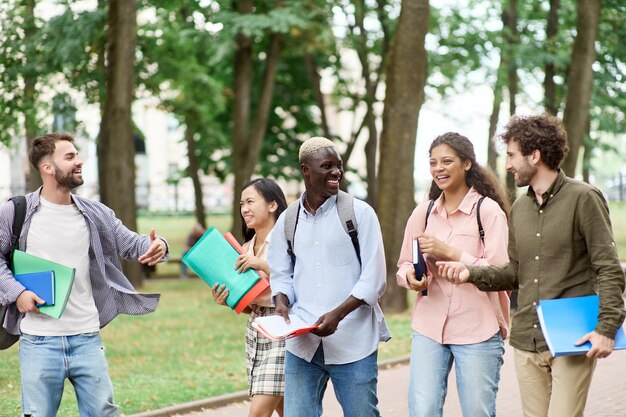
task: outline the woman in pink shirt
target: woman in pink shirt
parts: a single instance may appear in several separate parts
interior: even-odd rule
[[[439,276],[435,264],[436,260],[454,260],[473,265],[504,264],[508,261],[507,251],[508,237],[507,217],[509,206],[503,188],[491,171],[477,164],[472,143],[465,136],[450,132],[436,138],[430,146],[430,171],[433,179],[429,193],[432,206],[428,215],[429,201],[419,204],[408,219],[398,265],[397,279],[398,285],[417,292],[412,315],[413,332],[409,386],[409,409],[411,417],[431,417],[442,416],[449,374],[454,361],[461,408],[465,417],[495,417],[495,405],[504,346],[509,324],[509,298],[506,292],[481,293],[474,285],[456,286]],[[412,262],[412,239],[418,239],[428,270],[427,276],[417,278]],[[479,234],[477,204],[483,195],[479,213],[484,233],[484,241]],[[420,293],[427,288],[427,296]]]
[[[251,303],[245,311],[249,313],[246,336],[246,350],[249,393],[252,397],[249,417],[270,417],[275,411],[279,416],[283,416],[285,341],[272,341],[260,335],[251,325],[255,317],[273,315],[275,310],[271,298],[271,290],[268,288]],[[267,250],[273,228],[279,216],[287,207],[285,196],[279,186],[271,179],[260,178],[249,181],[243,187],[240,198],[242,222],[242,234],[246,242],[243,246],[245,253],[239,256],[235,267],[241,272],[251,268],[270,274],[269,266],[267,262]],[[212,289],[213,297],[217,303],[224,305],[229,292],[223,285],[219,287],[216,283]]]

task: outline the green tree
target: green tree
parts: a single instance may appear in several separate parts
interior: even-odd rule
[[[567,94],[563,120],[568,135],[570,150],[561,168],[569,175],[575,175],[576,167],[578,160],[579,150],[582,145],[589,121],[589,110],[592,97],[593,83],[593,71],[592,66],[596,59],[595,44],[600,20],[601,0],[579,0],[577,12],[577,34],[572,51],[571,63],[569,69]]]
[[[40,130],[41,121],[38,109],[41,103],[38,102],[39,92],[36,86],[41,77],[46,74],[39,56],[39,47],[40,25],[37,21],[35,14],[36,0],[10,0],[0,5],[0,54],[3,58],[0,64],[0,118],[0,142],[11,144],[16,138],[23,137],[27,150]],[[25,170],[25,182],[27,190],[33,190],[41,186],[41,179],[38,172],[28,165]]]
[[[136,0],[111,0],[108,5],[109,9],[107,42],[106,93],[103,116],[101,122],[98,143],[99,188],[101,201],[115,211],[118,218],[131,230],[136,230],[135,167],[134,159],[135,153],[131,107],[133,99],[137,27],[136,22]],[[124,271],[134,285],[140,285],[143,278],[140,265],[135,262],[124,262]]]
[[[387,84],[381,141],[381,158],[379,180],[380,193],[377,206],[385,247],[388,287],[381,305],[389,312],[405,311],[407,304],[406,293],[395,284],[396,265],[400,249],[397,243],[402,241],[407,219],[415,205],[414,194],[414,169],[415,143],[419,111],[424,100],[424,90],[427,72],[427,56],[424,43],[428,29],[429,9],[428,0],[403,0],[399,19],[391,50],[387,72]]]

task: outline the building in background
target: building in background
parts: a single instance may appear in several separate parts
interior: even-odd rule
[[[158,109],[156,99],[140,99],[133,104],[133,119],[138,129],[135,139],[136,147],[135,165],[136,169],[136,191],[137,205],[139,209],[155,212],[192,212],[194,208],[194,192],[191,178],[181,178],[180,173],[188,166],[186,145],[183,139],[183,131],[173,116]],[[84,133],[68,132],[75,136],[77,148],[84,163],[83,175],[85,182],[76,192],[90,198],[98,199],[98,176],[96,139],[100,123],[98,109],[94,106],[80,104],[76,117],[81,123]],[[10,196],[25,193],[25,171],[30,168],[23,138],[19,138],[9,147],[0,144],[0,201],[6,201]],[[225,212],[229,210],[232,197],[232,180],[222,184],[214,177],[202,175],[201,179],[203,186],[205,208],[207,212]],[[50,126],[62,127],[51,120]]]

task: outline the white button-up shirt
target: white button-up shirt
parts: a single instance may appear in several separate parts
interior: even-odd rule
[[[378,340],[389,340],[390,336],[378,302],[386,289],[386,270],[382,236],[377,218],[373,209],[363,201],[354,199],[354,211],[358,226],[358,235],[362,265],[360,265],[350,238],[341,225],[336,205],[336,196],[331,196],[313,215],[304,210],[302,197],[293,247],[296,260],[294,265],[287,251],[288,246],[284,228],[285,217],[281,216],[275,226],[268,252],[268,261],[271,272],[272,297],[282,292],[288,297],[292,311],[306,322],[311,324],[324,314],[339,306],[350,296],[363,300],[364,304],[353,311],[340,322],[335,333],[323,338],[310,334],[287,340],[287,351],[309,362],[322,342],[326,364],[346,364],[365,358],[378,349]]]

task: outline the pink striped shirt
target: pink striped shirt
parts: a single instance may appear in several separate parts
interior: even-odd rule
[[[491,338],[500,328],[506,337],[509,326],[509,310],[510,304],[507,292],[481,292],[472,284],[454,285],[438,275],[435,256],[424,254],[430,277],[427,297],[417,293],[412,314],[412,328],[422,335],[442,344],[468,344],[481,342]],[[476,207],[480,194],[471,188],[456,211],[449,215],[443,207],[443,195],[436,200],[430,214],[425,232],[432,235],[449,245],[462,250],[460,261],[468,265],[507,264],[508,229],[506,216],[495,201],[485,197],[480,209],[480,217],[485,232],[484,245],[480,239],[476,215]],[[398,263],[397,281],[399,286],[407,288],[406,273],[413,267],[411,254],[412,240],[424,233],[425,218],[428,205],[428,201],[418,205],[408,219]]]

